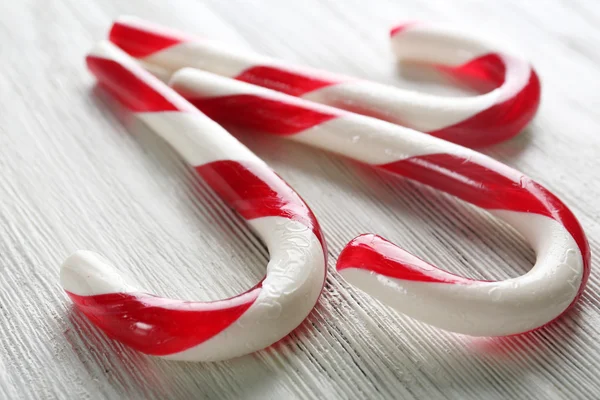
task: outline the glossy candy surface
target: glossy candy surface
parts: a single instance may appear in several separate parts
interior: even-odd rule
[[[185,301],[159,297],[142,291],[123,277],[102,256],[86,251],[78,251],[65,261],[61,270],[61,283],[77,307],[96,325],[111,337],[145,353],[179,360],[206,361],[225,359],[257,351],[279,340],[301,323],[315,305],[324,284],[326,255],[322,233],[312,212],[300,197],[262,161],[217,124],[206,117],[170,88],[147,72],[127,55],[109,42],[102,42],[87,56],[87,65],[102,86],[140,121],[172,146],[224,201],[244,218],[267,245],[271,257],[265,278],[255,287],[242,294],[228,299],[210,302]]]

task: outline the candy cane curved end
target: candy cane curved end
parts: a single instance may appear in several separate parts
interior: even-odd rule
[[[529,63],[523,59],[489,45],[480,39],[453,29],[421,23],[410,23],[392,31],[391,41],[398,57],[434,64],[453,76],[476,78],[492,85],[494,89],[487,93],[470,97],[445,97],[425,94],[300,66],[263,56],[244,49],[238,49],[201,38],[196,38],[137,18],[121,17],[114,22],[110,34],[110,40],[145,64],[160,67],[173,72],[185,67],[192,67],[350,111],[374,117],[412,128],[449,141],[470,147],[488,145],[508,139],[520,132],[535,115],[540,101],[540,83],[536,73]]]
[[[177,360],[196,361],[213,361],[244,355],[264,348],[281,339],[301,323],[317,302],[325,280],[326,251],[321,231],[313,213],[299,196],[263,162],[221,127],[203,115],[170,88],[144,70],[119,49],[107,42],[102,42],[87,56],[87,64],[100,83],[138,119],[175,149],[219,196],[242,216],[268,247],[270,257],[265,278],[260,284],[246,292],[228,299],[210,302],[186,301],[159,297],[138,289],[138,285],[125,278],[104,258],[93,252],[79,251],[64,261],[61,270],[61,284],[76,306],[97,326],[111,337],[144,353]]]
[[[494,282],[472,280],[452,274],[416,257],[383,238],[372,234],[361,235],[351,241],[338,258],[337,269],[347,282],[397,310],[423,322],[450,331],[475,336],[502,336],[523,333],[541,327],[562,315],[583,291],[587,278],[580,251],[565,233],[554,227],[563,245],[558,248],[552,239],[540,244],[543,248],[538,253],[538,260],[534,268],[526,275],[516,278]]]
[[[586,237],[576,218],[564,203],[549,191],[523,174],[481,153],[387,122],[348,112],[188,67],[173,75],[170,85],[204,113],[218,122],[287,138],[340,154],[376,168],[411,179],[447,193],[483,209],[514,227],[536,251],[537,260],[530,272],[520,277],[497,282],[478,281],[455,276],[413,256],[375,235],[362,236],[352,241],[338,258],[337,269],[348,281],[406,314],[441,328],[470,335],[493,336],[521,333],[543,325],[560,315],[575,301],[584,288],[590,271],[590,253]]]
[[[462,98],[442,98],[414,93],[412,101],[417,105],[426,102],[434,102],[438,107],[438,113],[432,116],[434,121],[441,118],[455,123],[447,123],[440,129],[435,129],[440,122],[434,122],[435,126],[412,126],[419,130],[426,131],[433,136],[469,147],[490,145],[508,139],[519,133],[531,120],[535,115],[539,106],[541,95],[541,87],[538,75],[531,65],[522,57],[500,49],[498,45],[492,45],[473,35],[452,27],[416,22],[410,22],[391,29],[392,48],[399,59],[415,61],[431,64],[459,79],[470,79],[489,83],[495,87],[492,91],[478,96]],[[474,136],[476,129],[485,132],[485,136]]]

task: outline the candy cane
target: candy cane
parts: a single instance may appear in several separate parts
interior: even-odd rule
[[[469,335],[486,336],[508,335],[528,331],[543,325],[556,318],[574,303],[584,288],[590,271],[590,253],[586,237],[574,215],[560,200],[546,189],[521,173],[480,153],[391,123],[341,110],[188,67],[174,74],[171,83],[172,87],[213,120],[285,137],[343,155],[358,161],[428,185],[482,208],[511,225],[524,236],[536,252],[537,260],[531,271],[520,277],[497,282],[468,279],[444,271],[410,254],[380,237],[370,234],[357,237],[343,250],[338,259],[337,270],[347,281],[405,314],[440,328]]]
[[[441,97],[408,91],[380,84],[298,66],[243,50],[237,50],[208,40],[195,38],[136,18],[124,17],[115,22],[110,33],[110,40],[142,62],[161,67],[170,72],[185,67],[193,67],[339,108],[375,117],[418,130],[440,138],[471,147],[487,145],[505,140],[519,133],[533,117],[538,107],[540,96],[540,85],[537,75],[530,65],[521,58],[505,52],[498,52],[496,48],[453,29],[419,23],[410,23],[394,28],[391,33],[393,47],[398,57],[405,60],[414,60],[433,64],[459,78],[466,77],[484,80],[493,85],[495,90],[478,96],[462,98]]]
[[[123,52],[107,41],[97,46],[87,58],[87,65],[102,85],[140,120],[176,149],[219,196],[242,216],[267,245],[270,255],[266,276],[260,284],[244,293],[228,299],[211,302],[184,301],[164,298],[145,293],[129,283],[102,256],[86,251],[79,251],[65,261],[61,270],[61,284],[78,308],[96,325],[111,337],[145,353],[178,360],[196,361],[219,360],[243,355],[266,347],[282,338],[301,323],[315,305],[324,284],[326,253],[322,233],[312,212],[300,197],[262,161],[214,122],[203,115],[166,85],[151,75]]]

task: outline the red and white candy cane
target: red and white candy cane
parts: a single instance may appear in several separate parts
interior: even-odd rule
[[[340,154],[361,162],[428,185],[482,208],[511,225],[520,232],[536,251],[537,260],[532,270],[521,277],[500,281],[483,281],[464,278],[444,271],[410,254],[382,238],[372,234],[362,235],[351,241],[338,257],[337,270],[347,281],[405,314],[443,329],[476,336],[510,335],[532,330],[558,317],[577,299],[584,287],[590,271],[590,253],[586,237],[574,215],[560,200],[546,189],[521,173],[480,153],[401,126],[327,106],[191,68],[186,68],[174,73],[170,85],[214,121],[282,136]]]
[[[88,67],[104,87],[130,111],[174,148],[197,172],[224,201],[242,216],[267,245],[270,255],[266,276],[260,284],[244,293],[228,299],[211,302],[186,301],[163,298],[143,292],[123,278],[104,258],[92,252],[79,251],[65,261],[61,270],[61,284],[78,308],[96,325],[111,337],[145,353],[178,360],[201,361],[225,359],[260,350],[279,340],[299,325],[316,304],[324,283],[326,271],[326,252],[322,234],[317,221],[309,208],[299,196],[261,160],[216,123],[210,120],[165,84],[147,72],[125,53],[110,43],[104,42],[95,48],[87,58]]]
[[[132,17],[122,17],[115,22],[110,33],[110,40],[141,62],[160,67],[171,73],[183,67],[193,67],[339,108],[385,120],[421,131],[442,139],[470,147],[487,145],[505,140],[519,133],[533,117],[538,107],[540,98],[540,85],[537,75],[528,62],[507,52],[498,52],[497,48],[456,30],[420,23],[408,23],[395,28],[390,32],[393,48],[400,59],[432,64],[458,78],[481,80],[495,88],[491,92],[472,97],[443,97],[403,90],[390,86],[294,65],[245,50],[233,49],[220,43],[194,37]]]

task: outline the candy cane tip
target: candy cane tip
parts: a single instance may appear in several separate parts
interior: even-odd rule
[[[64,290],[70,293],[82,296],[88,296],[108,293],[121,292],[132,292],[133,288],[110,263],[109,261],[99,254],[91,251],[79,250],[71,255],[62,263],[60,273],[60,283]]]
[[[168,85],[176,90],[176,86],[178,86],[180,81],[186,81],[193,78],[194,76],[201,75],[206,75],[211,74],[196,68],[190,67],[184,67],[177,70],[171,74],[170,78],[167,82]]]
[[[419,22],[416,21],[408,21],[401,24],[399,24],[393,27],[390,31],[390,37],[393,37],[398,34],[405,30],[411,26],[413,26]]]
[[[155,52],[189,40],[195,39],[194,37],[183,32],[160,26],[136,17],[124,16],[119,16],[113,23],[108,35],[109,40],[114,43],[132,56],[139,58],[147,56]]]
[[[119,59],[127,59],[126,54],[121,49],[111,42],[107,40],[100,40],[94,44],[94,45],[89,51],[86,57],[86,61],[89,62],[90,58],[99,57],[107,58],[114,57],[119,57]]]
[[[361,274],[370,274],[375,273],[385,277],[413,281],[443,283],[459,283],[468,284],[469,280],[455,275],[441,269],[397,246],[381,236],[372,234],[364,234],[355,238],[344,248],[337,261],[336,270],[350,282],[355,276],[359,281],[354,283],[360,288],[362,284]]]

